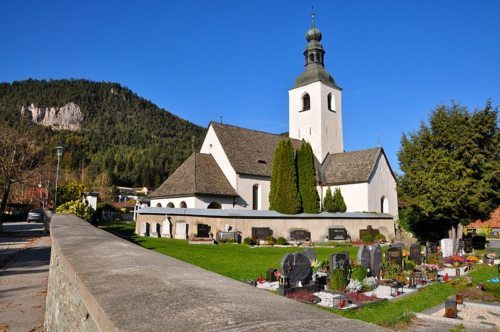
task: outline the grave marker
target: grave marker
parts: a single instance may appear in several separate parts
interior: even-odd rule
[[[421,265],[422,263],[422,259],[421,246],[419,243],[415,243],[410,245],[410,259],[417,265]]]
[[[328,237],[329,240],[347,240],[348,236],[347,231],[345,228],[329,228]]]
[[[379,243],[373,245],[371,251],[371,275],[375,277],[379,275],[382,262],[382,249]]]
[[[453,255],[454,255],[454,243],[453,239],[447,238],[440,240],[441,249],[443,254],[443,257],[449,257]]]
[[[386,256],[388,261],[392,264],[396,264],[400,266],[402,266],[402,249],[401,249],[397,247],[391,247],[389,248],[388,248]]]
[[[290,234],[290,238],[295,241],[300,241],[304,242],[305,241],[309,241],[311,237],[311,233],[306,230],[292,230]]]

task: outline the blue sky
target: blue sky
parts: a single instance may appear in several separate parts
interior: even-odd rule
[[[311,1],[218,1],[1,1],[0,9],[0,81],[8,82],[30,78],[42,79],[73,78],[118,82],[169,111],[202,126],[222,115],[225,123],[276,133],[288,131],[288,91],[303,68],[304,35],[310,26]],[[322,32],[326,67],[343,89],[343,112],[344,142],[346,150],[362,149],[382,144],[395,170],[399,170],[397,158],[402,133],[416,130],[438,104],[455,101],[472,109],[483,106],[489,97],[498,106],[500,98],[500,1],[492,0],[347,1],[315,0],[317,26]]]

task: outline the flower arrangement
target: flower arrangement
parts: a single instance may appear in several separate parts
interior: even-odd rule
[[[376,277],[367,277],[361,282],[363,291],[370,291],[378,287],[378,281]]]
[[[311,262],[311,266],[313,273],[317,272],[321,270],[325,270],[326,268],[327,263],[328,265],[328,260],[321,261],[315,260]]]
[[[407,250],[403,249],[402,250],[402,256],[405,257],[409,257],[409,252]]]
[[[422,272],[426,272],[437,273],[439,270],[439,266],[436,264],[422,264],[421,266],[420,264],[420,269]]]
[[[468,262],[475,264],[476,263],[479,261],[479,258],[475,256],[469,255],[471,256],[467,256],[467,258],[466,258]]]
[[[363,288],[363,286],[361,282],[355,279],[351,279],[347,287],[345,288],[350,292],[361,292],[361,291]]]

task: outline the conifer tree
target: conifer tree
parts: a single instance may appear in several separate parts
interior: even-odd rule
[[[298,184],[299,192],[302,204],[303,212],[308,213],[319,213],[319,196],[316,187],[317,183],[315,173],[313,152],[310,144],[303,141],[297,153],[297,166]]]
[[[333,212],[345,212],[346,210],[346,205],[343,197],[339,188],[336,188],[333,197]]]
[[[273,170],[271,178],[271,185],[269,198],[270,202],[270,209],[281,213],[292,214],[300,213],[301,208],[301,204],[298,190],[294,151],[291,141],[289,139],[279,143],[274,155],[273,162]]]
[[[330,188],[328,188],[325,195],[323,203],[323,211],[332,212],[334,212],[333,199],[332,193]]]

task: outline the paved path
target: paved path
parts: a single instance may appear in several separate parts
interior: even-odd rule
[[[43,224],[29,223],[6,223],[4,227],[4,232],[0,238],[0,262],[4,265],[0,272],[0,331],[43,331],[43,319],[50,257],[51,241],[49,235],[43,235]]]

